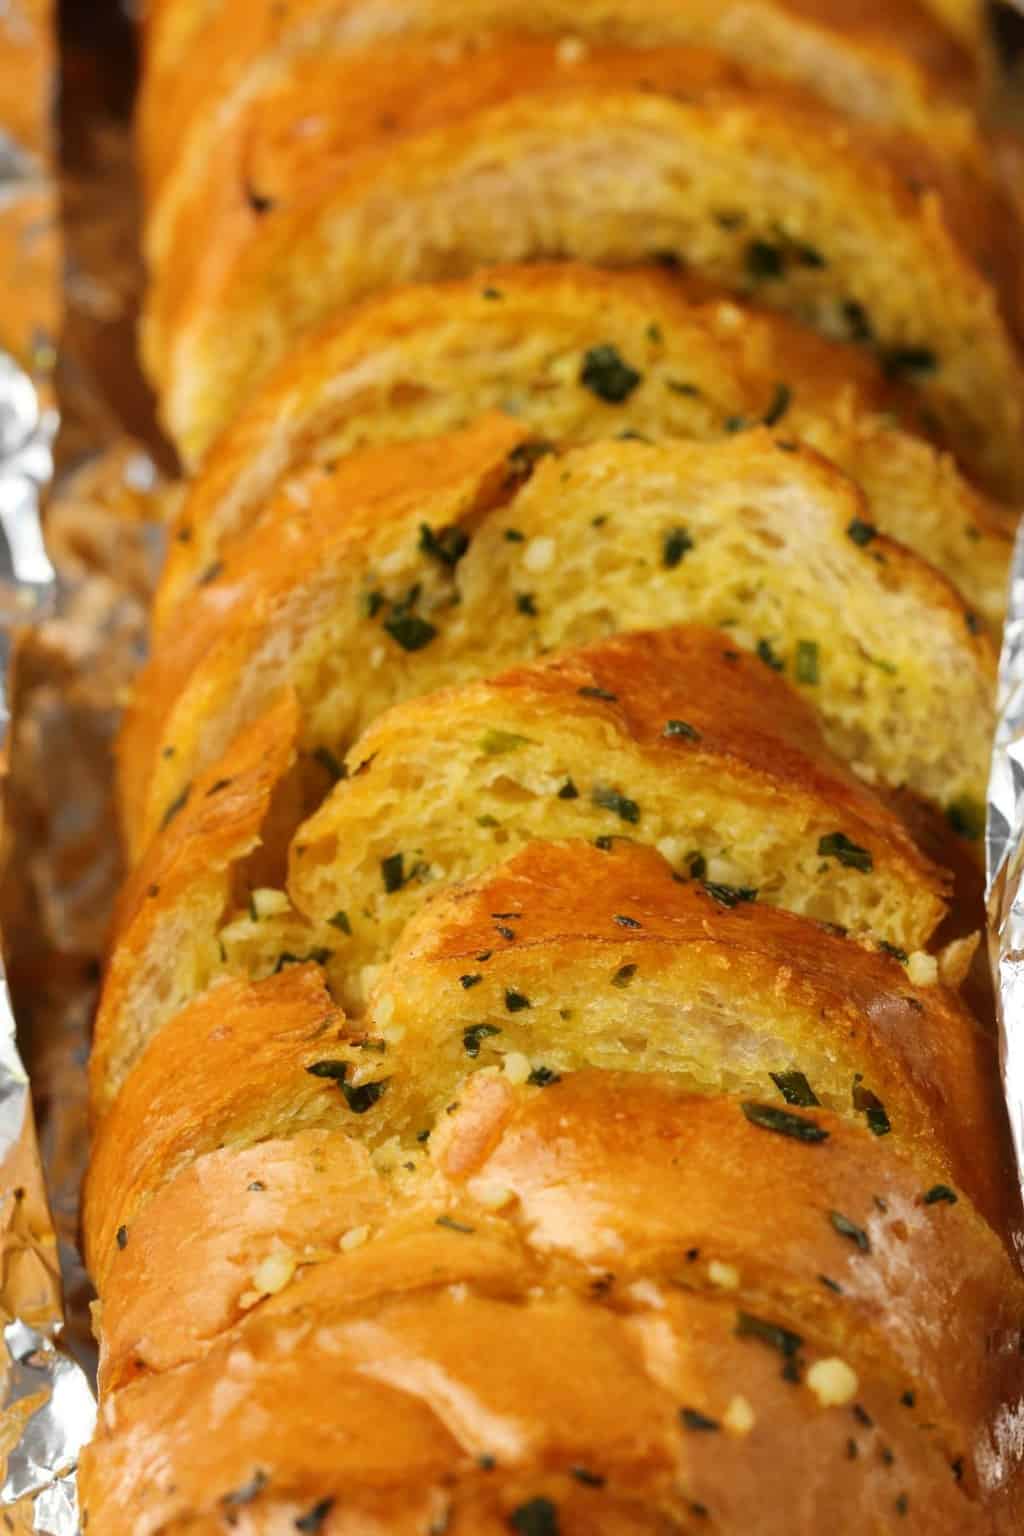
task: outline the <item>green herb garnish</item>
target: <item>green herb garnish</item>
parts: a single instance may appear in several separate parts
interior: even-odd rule
[[[770,641],[762,637],[757,643],[756,652],[759,659],[772,670],[779,672],[784,671],[785,663],[775,652]]]
[[[740,1106],[745,1118],[756,1127],[808,1143],[819,1143],[829,1139],[830,1133],[812,1119],[770,1106],[744,1100]]]
[[[488,728],[480,738],[477,744],[479,750],[490,756],[503,755],[531,743],[531,739],[512,732],[494,728]]]
[[[335,927],[347,935],[351,936],[352,930],[350,921],[346,911],[340,910],[328,920],[331,926]]]
[[[630,983],[638,970],[638,966],[634,962],[620,967],[611,978],[611,984],[620,989],[626,988]]]
[[[756,901],[758,893],[754,888],[735,887],[721,882],[715,882],[703,881],[703,888],[715,900],[720,904],[729,908],[733,908],[742,903],[752,902]]]
[[[542,1065],[532,1069],[527,1079],[527,1083],[534,1086],[545,1087],[557,1083],[561,1080],[560,1074],[548,1067]]]
[[[419,542],[419,549],[429,556],[436,559],[449,568],[453,568],[464,555],[469,547],[470,540],[465,531],[456,525],[448,525],[436,530],[425,523],[420,525]]]
[[[474,1059],[478,1057],[482,1040],[501,1034],[500,1028],[485,1023],[469,1027],[463,1033],[463,1044],[466,1054]]]
[[[380,860],[381,875],[386,893],[394,893],[401,889],[405,883],[404,862],[404,854],[397,853]]]
[[[955,1191],[945,1184],[936,1184],[923,1194],[923,1204],[930,1205],[943,1203],[954,1204],[958,1203],[958,1197]]]
[[[771,427],[777,424],[786,413],[791,403],[792,397],[791,391],[787,385],[779,382],[772,401],[762,420],[765,427]]]
[[[976,841],[981,839],[985,830],[985,812],[983,807],[969,796],[961,796],[946,807],[946,818],[957,835],[967,840]]]
[[[864,547],[871,543],[877,536],[878,530],[875,525],[856,517],[851,520],[846,529],[847,536],[858,546]]]
[[[407,652],[413,653],[421,650],[435,638],[438,632],[436,627],[418,615],[400,610],[396,608],[383,623],[382,628]]]
[[[666,569],[674,569],[679,565],[687,553],[695,547],[693,539],[685,528],[678,528],[670,531],[664,535],[662,543],[662,563]]]
[[[805,1075],[796,1069],[786,1072],[769,1074],[778,1089],[787,1103],[799,1107],[818,1107],[821,1103],[811,1088]]]
[[[806,685],[816,685],[820,682],[819,665],[819,648],[817,642],[806,640],[801,640],[797,643],[795,667],[796,680]]]
[[[870,1240],[865,1230],[858,1226],[842,1213],[832,1210],[829,1213],[829,1219],[836,1232],[854,1243],[860,1251],[867,1254],[871,1252]]]
[[[662,736],[666,738],[684,739],[693,742],[701,741],[701,733],[686,721],[675,719],[670,719],[663,728]]]
[[[559,1536],[559,1527],[556,1507],[548,1498],[538,1497],[527,1502],[514,1509],[509,1517],[509,1526],[520,1536]]]
[[[640,808],[638,803],[626,797],[618,790],[608,786],[596,785],[592,791],[591,799],[594,805],[614,813],[626,822],[636,824],[640,819]]]
[[[785,271],[785,254],[780,247],[761,240],[753,240],[746,246],[745,259],[747,271],[750,277],[757,281],[762,281],[782,278]]]
[[[605,344],[590,349],[585,354],[579,377],[580,383],[601,399],[612,404],[622,403],[630,396],[642,381],[642,375],[626,363],[613,345]]]
[[[696,1432],[716,1432],[721,1428],[718,1421],[692,1408],[686,1407],[681,1409],[679,1415],[683,1427],[689,1431]]]
[[[513,1013],[529,1009],[531,1005],[529,999],[523,994],[513,989],[507,989],[505,995],[505,1005],[508,1012]]]
[[[820,837],[818,845],[818,854],[825,858],[835,858],[840,865],[858,870],[863,873],[871,872],[873,868],[873,857],[869,851],[855,844],[842,831]]]

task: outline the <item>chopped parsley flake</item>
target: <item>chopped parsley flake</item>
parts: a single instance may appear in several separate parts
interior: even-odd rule
[[[866,521],[855,517],[848,525],[846,529],[847,536],[858,546],[865,547],[877,537],[878,531],[877,527]]]
[[[520,530],[510,527],[504,531],[504,541],[517,543],[525,541],[525,536]]]
[[[896,377],[908,374],[917,375],[933,373],[938,367],[937,355],[929,348],[922,346],[899,346],[886,349],[882,355],[883,368],[890,377]]]
[[[775,394],[771,403],[763,418],[763,424],[768,427],[776,425],[786,413],[791,403],[792,397],[791,391],[785,383],[779,383],[776,388]]]
[[[191,793],[192,786],[189,782],[175,799],[165,809],[160,825],[160,831],[165,831],[187,804]]]
[[[624,989],[630,984],[638,969],[637,964],[625,964],[616,971],[611,980],[611,984],[617,988]]]
[[[752,902],[756,901],[758,893],[755,888],[734,887],[724,883],[703,881],[703,888],[709,895],[721,905],[732,908],[742,903]],[[691,863],[691,873],[695,865]]]
[[[565,800],[573,800],[579,798],[579,792],[570,776],[560,788],[557,793],[558,798]]]
[[[738,1311],[735,1332],[738,1337],[755,1338],[777,1351],[787,1360],[795,1358],[804,1343],[802,1336],[780,1325],[774,1324],[741,1310]]]
[[[516,750],[521,747],[532,743],[530,738],[509,731],[493,728],[489,728],[480,738],[477,744],[479,750],[489,756],[503,755]]]
[[[686,554],[695,547],[694,542],[686,528],[676,528],[665,534],[662,543],[662,563],[666,569],[674,569],[681,563]]]
[[[784,671],[784,662],[775,652],[770,641],[762,637],[757,643],[756,652],[759,659],[772,670],[779,672]]]
[[[515,596],[515,606],[518,613],[525,616],[537,616],[537,611],[534,593],[517,593]]]
[[[505,1005],[508,1012],[513,1013],[529,1009],[531,1005],[529,999],[523,994],[510,988],[505,994]]]
[[[592,801],[596,806],[614,813],[626,822],[636,824],[640,819],[640,808],[637,802],[624,796],[619,790],[603,785],[596,785],[592,792]]]
[[[396,609],[384,622],[382,628],[407,652],[413,653],[421,650],[435,638],[438,632],[435,626],[418,615],[406,612],[400,612]]]
[[[743,1101],[740,1107],[746,1119],[755,1127],[808,1143],[821,1143],[828,1139],[830,1133],[824,1129],[814,1120],[804,1116],[799,1116],[772,1106],[765,1105],[750,1101]]]
[[[577,689],[578,696],[585,698],[591,698],[611,702],[618,702],[618,697],[617,695],[598,686],[585,686]]]
[[[509,1526],[520,1536],[559,1536],[559,1527],[556,1506],[548,1498],[538,1497],[527,1502],[514,1509],[509,1517]]]
[[[316,1533],[320,1531],[335,1503],[334,1498],[328,1497],[319,1502],[310,1509],[308,1513],[296,1519],[294,1523],[296,1531],[306,1533]]]
[[[952,1205],[958,1203],[958,1197],[954,1190],[944,1184],[935,1184],[923,1195],[923,1204],[930,1205],[945,1203]]]
[[[684,1428],[692,1432],[716,1432],[721,1428],[718,1421],[692,1408],[685,1407],[680,1410],[679,1417]]]
[[[472,1235],[475,1231],[475,1227],[460,1222],[451,1217],[445,1215],[437,1218],[435,1224],[439,1226],[456,1232],[463,1235]]]
[[[344,910],[340,910],[328,920],[330,924],[347,935],[351,935],[352,931],[351,924],[347,914]]]
[[[852,1092],[852,1102],[855,1110],[865,1114],[868,1127],[876,1136],[884,1136],[891,1132],[891,1124],[884,1104],[878,1096],[869,1089],[863,1086],[858,1075],[854,1081]]]
[[[862,1253],[871,1253],[871,1247],[870,1240],[865,1230],[858,1226],[842,1213],[833,1210],[829,1211],[829,1219],[835,1231],[855,1244]]]
[[[389,894],[399,891],[405,883],[404,864],[404,854],[396,853],[385,858],[380,861],[381,874],[385,890]]]
[[[544,1087],[557,1083],[561,1080],[560,1074],[546,1066],[542,1065],[532,1069],[527,1079],[528,1084],[535,1086]]]
[[[577,1481],[585,1486],[592,1487],[603,1487],[606,1482],[605,1477],[581,1466],[575,1466],[570,1469],[570,1475]]]
[[[590,349],[585,354],[579,377],[580,383],[601,399],[610,404],[620,404],[630,396],[642,381],[642,375],[626,363],[613,345],[605,344]]]
[[[419,548],[422,552],[439,561],[450,568],[454,567],[469,548],[470,539],[464,530],[455,525],[451,525],[435,530],[424,522],[420,527]]]
[[[820,680],[819,663],[819,648],[817,642],[806,640],[798,640],[796,652],[795,673],[797,681],[804,684],[813,686],[818,684]]]
[[[799,1107],[812,1107],[819,1106],[820,1102],[810,1086],[805,1075],[796,1069],[786,1072],[769,1074],[787,1103]]]
[[[701,734],[697,729],[685,721],[670,718],[663,729],[662,736],[671,739],[684,739],[696,743],[702,739]]]
[[[866,873],[873,869],[873,858],[869,851],[855,844],[842,831],[820,837],[818,845],[818,854],[825,858],[835,858],[840,865]]]
[[[757,281],[779,279],[784,275],[786,262],[784,253],[780,247],[759,239],[752,241],[747,245],[745,255],[746,268],[750,277]]]
[[[463,1044],[466,1054],[474,1059],[478,1057],[482,1041],[500,1034],[500,1028],[485,1023],[468,1027],[463,1033]]]
[[[118,1227],[116,1234],[116,1240],[118,1248],[122,1250],[127,1246],[128,1238],[128,1231],[127,1226],[122,1225]]]
[[[268,1484],[268,1476],[262,1470],[256,1469],[248,1482],[242,1485],[237,1489],[222,1496],[219,1502],[225,1506],[234,1507],[243,1506],[253,1502]]]
[[[468,990],[481,982],[483,978],[481,973],[459,975],[459,981],[464,990]]]
[[[625,914],[614,914],[613,921],[619,926],[630,929],[639,929],[643,926],[639,921]]]

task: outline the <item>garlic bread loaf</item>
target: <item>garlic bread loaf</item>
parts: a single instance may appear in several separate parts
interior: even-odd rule
[[[921,402],[874,366],[863,348],[824,340],[781,317],[688,291],[678,280],[657,272],[604,273],[575,264],[489,269],[465,281],[414,287],[377,297],[344,314],[295,352],[231,425],[191,484],[173,534],[154,608],[154,628],[161,632],[179,603],[221,555],[224,544],[252,525],[278,490],[312,464],[335,470],[344,457],[365,446],[446,434],[497,408],[559,445],[629,434],[711,440],[765,423],[781,435],[816,448],[860,484],[882,529],[914,548],[955,581],[972,608],[997,627],[1004,611],[1014,511],[982,495],[961,476],[951,456],[922,440]]]
[[[163,637],[138,685],[121,743],[121,771],[130,847],[139,855],[196,773],[204,771],[282,686],[296,689],[302,714],[301,746],[342,756],[359,732],[392,702],[615,631],[693,621],[726,627],[737,645],[797,686],[820,715],[832,748],[885,785],[906,785],[948,809],[962,831],[977,834],[987,775],[996,656],[983,624],[933,568],[882,533],[883,527],[927,548],[917,502],[892,496],[870,506],[852,483],[817,455],[760,428],[706,445],[611,441],[556,454],[499,417],[458,434],[364,454],[292,475],[244,537],[229,543]],[[964,735],[963,719],[976,720],[978,732]]]
[[[147,200],[144,356],[186,470],[153,617],[153,644],[120,730],[117,794],[130,872],[113,919],[89,1071],[94,1144],[81,1215],[100,1352],[99,1427],[79,1466],[83,1530],[115,1536],[1008,1536],[1024,1526],[1024,1220],[979,940],[984,822],[999,633],[1024,478],[1021,235],[1005,150],[982,117],[991,59],[976,0],[152,0],[138,141]]]

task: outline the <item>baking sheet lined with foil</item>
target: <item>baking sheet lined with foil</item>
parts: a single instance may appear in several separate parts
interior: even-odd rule
[[[0,980],[0,1327],[0,1529],[78,1536],[74,1461],[95,1420],[95,1359],[89,1317],[92,1294],[77,1251],[79,1188],[87,1154],[85,1063],[108,918],[121,875],[111,786],[113,743],[120,703],[142,656],[148,600],[160,561],[171,455],[160,437],[135,355],[135,318],[142,279],[129,119],[135,69],[131,0],[65,0],[58,19],[49,0],[0,0],[0,293],[17,293],[17,304],[0,302],[0,725],[7,762],[0,909],[6,976]],[[988,824],[990,950],[996,982],[1007,1103],[1019,1164],[1024,1171],[1024,529],[1014,559],[1011,605],[1001,668],[1001,716],[993,767]],[[63,156],[58,160],[51,108],[59,21]],[[1023,21],[1002,40],[1020,51],[1020,100],[1024,100]],[[41,535],[40,496],[55,474],[45,511],[45,546]]]

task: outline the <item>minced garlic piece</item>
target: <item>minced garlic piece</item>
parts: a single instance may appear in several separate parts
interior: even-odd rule
[[[253,1287],[259,1292],[265,1295],[277,1294],[291,1281],[296,1269],[296,1259],[291,1253],[284,1251],[271,1254],[260,1263],[252,1274]]]
[[[756,1421],[754,1412],[748,1400],[741,1395],[736,1395],[731,1400],[723,1416],[722,1421],[724,1427],[732,1433],[739,1435],[745,1435],[751,1431]]]
[[[823,1407],[846,1405],[853,1400],[859,1388],[859,1380],[855,1371],[844,1361],[837,1357],[828,1357],[814,1363],[806,1373],[806,1383]]]
[[[571,66],[581,62],[586,56],[589,50],[587,44],[579,37],[565,37],[558,43],[556,53],[559,64]]]
[[[712,1284],[725,1290],[734,1290],[738,1288],[740,1283],[739,1271],[734,1265],[712,1259],[708,1266],[708,1277]]]
[[[346,1252],[354,1250],[366,1242],[369,1235],[369,1227],[365,1225],[347,1230],[339,1239],[339,1248]]]
[[[508,1205],[515,1197],[514,1192],[506,1186],[498,1183],[487,1181],[473,1185],[472,1192],[475,1199],[486,1208],[492,1210],[499,1210]]]
[[[528,1057],[520,1052],[510,1052],[505,1056],[503,1066],[504,1073],[510,1082],[517,1085],[525,1083],[529,1077],[532,1069]]]
[[[909,956],[906,968],[910,981],[917,986],[931,986],[937,984],[939,972],[938,962],[936,957],[921,951],[915,951]]]

